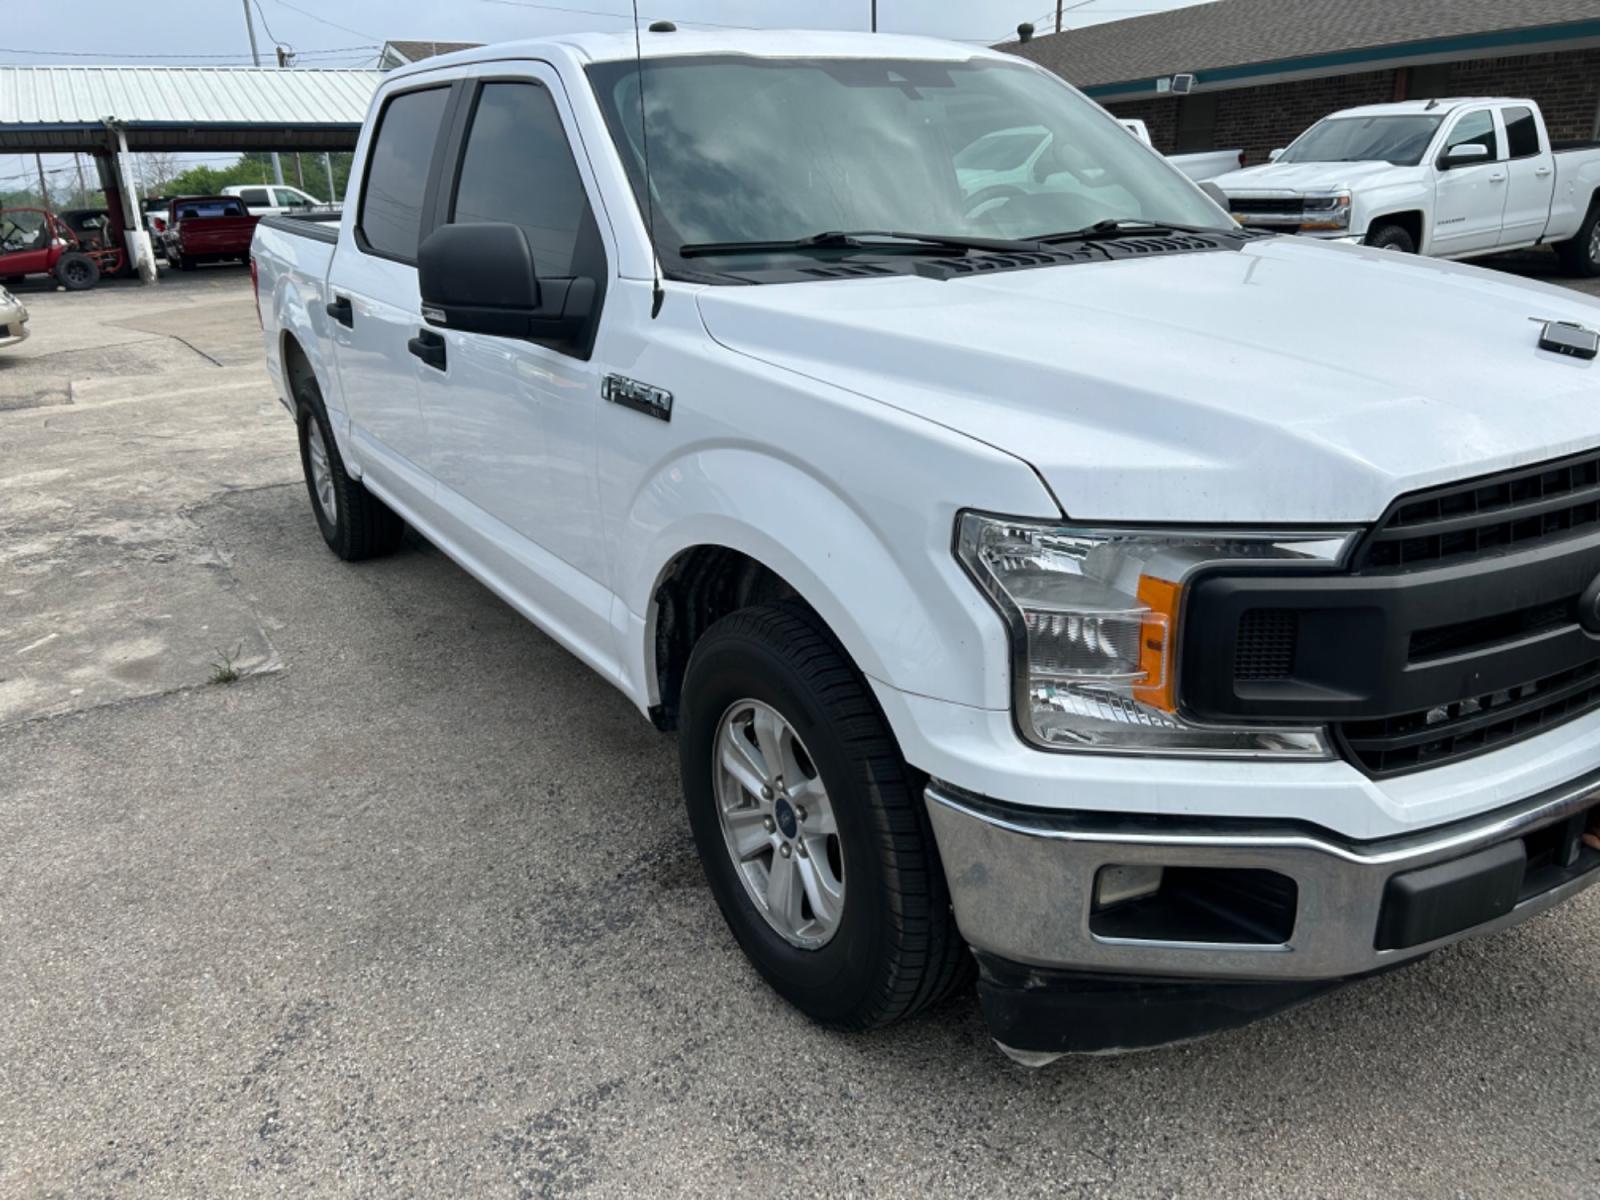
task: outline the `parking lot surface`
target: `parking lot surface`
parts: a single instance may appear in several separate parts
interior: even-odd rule
[[[817,1029],[777,1000],[743,962],[705,889],[681,811],[674,748],[609,687],[422,541],[388,560],[346,567],[320,543],[300,478],[292,427],[267,385],[247,274],[222,268],[81,295],[28,291],[35,337],[0,360],[0,1196],[1099,1196],[1592,1196],[1600,1193],[1600,895],[1248,1028],[1187,1047],[1023,1071],[995,1052],[970,998],[887,1033],[848,1037]]]

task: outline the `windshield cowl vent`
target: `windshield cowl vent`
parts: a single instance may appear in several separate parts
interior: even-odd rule
[[[1096,246],[1078,248],[1033,252],[985,254],[972,254],[963,258],[917,260],[914,265],[916,275],[935,280],[945,281],[998,272],[1098,261],[1104,261],[1105,257]]]

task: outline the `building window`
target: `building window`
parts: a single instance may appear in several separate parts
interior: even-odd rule
[[[1177,140],[1176,153],[1187,153],[1215,149],[1218,102],[1218,96],[1214,93],[1202,93],[1182,97],[1179,102],[1177,128]]]

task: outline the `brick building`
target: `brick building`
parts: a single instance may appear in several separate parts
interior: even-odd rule
[[[1041,63],[1080,87],[1120,116],[1143,118],[1158,148],[1170,153],[1240,147],[1251,162],[1263,161],[1272,148],[1285,146],[1318,119],[1341,108],[1396,99],[1476,95],[1526,96],[1541,103],[1555,141],[1600,137],[1600,0],[1214,0],[1190,7],[1043,36],[1005,48]],[[1166,91],[1173,74],[1194,74],[1195,89],[1182,97]]]

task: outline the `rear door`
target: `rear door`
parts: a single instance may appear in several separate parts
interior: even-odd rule
[[[1506,136],[1507,167],[1508,179],[1501,245],[1509,246],[1531,243],[1543,236],[1548,220],[1555,187],[1555,173],[1551,148],[1545,141],[1540,122],[1532,107],[1518,105],[1503,107],[1501,114]]]
[[[1464,111],[1454,118],[1445,135],[1436,167],[1435,229],[1429,252],[1438,255],[1452,255],[1493,249],[1499,244],[1507,197],[1507,167],[1498,116],[1490,107]],[[1488,149],[1490,158],[1447,170],[1441,164],[1451,149],[1462,144],[1481,144]]]
[[[507,553],[500,569],[539,612],[541,622],[601,656],[610,655],[609,605],[596,470],[596,425],[602,390],[598,351],[481,334],[418,328],[444,342],[444,366],[422,368],[422,406],[430,433],[437,504],[487,547]],[[590,277],[603,292],[609,269],[607,244],[596,216],[599,205],[585,155],[574,150],[572,117],[559,76],[543,63],[486,64],[464,84],[439,199],[441,223],[503,222],[522,228],[541,282]]]
[[[355,220],[343,222],[328,281],[329,319],[343,396],[362,468],[376,471],[391,486],[431,495],[427,474],[429,441],[419,404],[418,381],[422,365],[407,349],[421,322],[416,260],[427,213],[431,220],[447,113],[456,93],[449,82],[417,86],[388,95],[361,151],[365,156]]]

